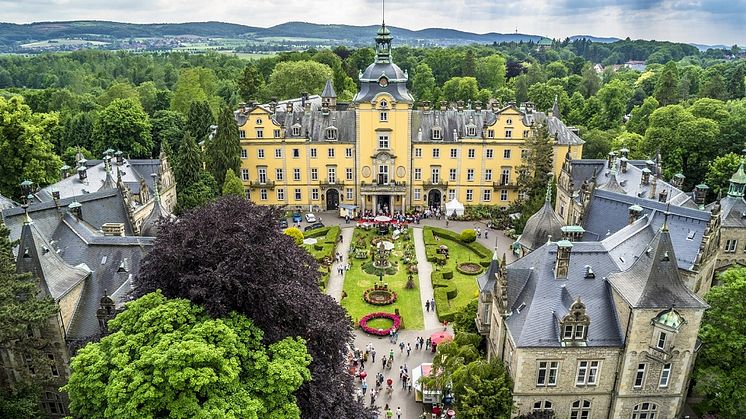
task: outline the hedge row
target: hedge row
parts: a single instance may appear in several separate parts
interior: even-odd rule
[[[333,259],[334,257],[336,246],[338,240],[342,229],[338,226],[332,226],[312,230],[303,235],[306,238],[317,238],[317,243],[309,248],[309,252],[319,264],[327,256]]]
[[[452,322],[458,310],[453,310],[450,306],[449,300],[455,298],[458,294],[458,288],[449,280],[443,279],[443,275],[442,272],[433,272],[431,275],[431,281],[433,286],[436,305],[437,314],[440,321],[445,321]]]

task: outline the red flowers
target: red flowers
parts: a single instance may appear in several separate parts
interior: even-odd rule
[[[368,314],[361,318],[359,323],[361,328],[367,333],[380,336],[385,336],[389,335],[391,330],[400,328],[401,320],[400,316],[392,313],[380,312],[377,312]],[[367,322],[373,319],[377,319],[380,318],[385,318],[393,320],[393,325],[386,329],[380,329],[369,327],[367,324]]]

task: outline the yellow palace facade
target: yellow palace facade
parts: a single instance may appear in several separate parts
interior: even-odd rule
[[[392,62],[390,52],[392,36],[384,24],[376,35],[377,52],[375,62],[359,75],[360,89],[350,104],[337,104],[334,90],[328,81],[321,95],[258,106],[242,106],[235,113],[240,135],[242,164],[240,174],[249,198],[256,203],[314,210],[334,210],[341,204],[355,205],[360,210],[407,210],[413,208],[444,208],[445,203],[454,199],[465,205],[483,204],[505,206],[519,198],[516,186],[517,170],[526,156],[525,139],[530,136],[536,123],[545,123],[555,139],[554,152],[555,176],[560,172],[562,162],[569,148],[572,158],[581,158],[583,142],[574,130],[561,123],[557,107],[548,114],[534,110],[531,104],[502,106],[497,103],[449,106],[445,101],[436,106],[422,102],[417,110],[413,109],[414,102],[406,86],[408,75]]]

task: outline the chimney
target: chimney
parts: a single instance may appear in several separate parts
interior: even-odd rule
[[[642,214],[643,208],[636,204],[629,207],[629,224],[631,224],[635,222],[640,216]]]
[[[709,186],[703,183],[702,184],[696,185],[695,189],[694,198],[695,203],[701,206],[705,205],[707,195],[709,188]]]
[[[663,203],[667,202],[668,192],[667,190],[664,190],[660,192],[658,196],[658,201]]]
[[[464,102],[463,100],[459,100],[458,102],[457,100],[457,108],[458,112],[463,112],[464,108]]]
[[[443,100],[441,101],[440,102],[440,111],[446,111],[447,109],[448,102]]]
[[[71,167],[66,164],[60,168],[62,180],[68,177],[70,173],[69,172],[71,168]]]
[[[52,192],[52,197],[56,204],[60,199],[60,191],[56,189],[53,189]]]
[[[623,148],[619,150],[621,156],[625,158],[628,158],[629,149],[625,148]]]
[[[676,173],[671,181],[671,184],[676,187],[680,189],[682,188],[685,177],[684,175],[680,173]]]
[[[77,219],[82,220],[82,206],[79,202],[75,201],[74,201],[68,205],[68,208],[71,214],[77,218]]]
[[[124,161],[123,158],[123,152],[121,151],[116,151],[114,154],[116,158],[116,161],[118,165],[122,165]]]
[[[423,101],[422,104],[423,110],[427,112],[428,111],[430,111],[431,105],[430,101]]]
[[[272,97],[270,103],[269,102],[270,112],[273,114],[277,113],[276,112],[278,102],[277,101],[277,97]]]
[[[85,182],[87,178],[87,169],[85,165],[80,165],[77,170],[79,178],[79,179],[81,182]]]
[[[293,112],[293,105],[292,101],[288,101],[286,104],[286,111],[289,115],[290,114]]]
[[[475,108],[475,110],[479,112],[480,111],[482,110],[482,102],[478,100],[474,102]]]
[[[626,173],[627,171],[628,160],[626,156],[623,155],[620,160],[620,166],[622,173]]]
[[[648,167],[642,169],[642,176],[641,181],[642,185],[649,185],[650,181],[650,176],[652,172]]]
[[[491,107],[492,111],[496,113],[499,110],[500,106],[499,102],[495,101],[491,103]]]
[[[328,99],[324,99],[322,100],[322,104],[321,111],[322,115],[329,115],[330,111]]]
[[[612,167],[616,156],[616,152],[612,151],[608,153],[607,158],[607,167],[610,168]]]
[[[246,104],[245,102],[241,102],[240,104],[239,102],[239,109],[241,114],[244,114],[246,111]]]
[[[571,242],[567,240],[562,240],[557,242],[557,253],[555,267],[555,277],[558,279],[566,279],[568,274],[569,268],[570,256],[571,250],[573,246]]]
[[[524,103],[526,113],[530,114],[533,113],[533,112],[535,108],[535,104],[533,102],[529,101],[528,101]]]
[[[102,232],[107,236],[125,236],[125,228],[124,223],[104,223],[102,226]]]
[[[562,235],[563,239],[572,242],[582,241],[582,237],[585,232],[584,228],[579,225],[572,225],[566,226],[561,227]]]
[[[589,279],[593,279],[595,278],[595,274],[593,271],[591,266],[589,265],[585,265],[585,273],[584,278]]]

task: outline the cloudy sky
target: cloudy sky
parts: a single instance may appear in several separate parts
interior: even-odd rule
[[[664,40],[707,44],[746,45],[746,0],[512,0],[387,0],[386,5],[386,20],[389,25],[415,29],[431,27],[453,28],[473,32],[518,32],[543,35],[556,38],[579,34]],[[143,23],[215,20],[264,27],[290,21],[362,25],[377,24],[380,20],[381,0],[149,0],[0,0],[0,21],[22,23],[38,21],[92,19]]]

